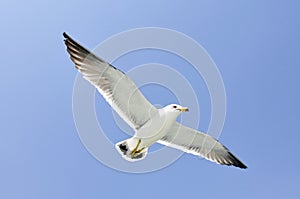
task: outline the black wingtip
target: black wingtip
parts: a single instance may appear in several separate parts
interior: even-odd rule
[[[233,164],[231,165],[238,167],[242,169],[247,169],[248,167],[244,164],[230,152],[228,152],[230,156],[233,161]]]
[[[248,167],[242,163],[240,162],[237,164],[235,164],[233,165],[242,169],[247,169]]]
[[[64,41],[70,41],[72,43],[78,43],[74,41],[76,40],[72,39],[73,38],[66,33],[67,32],[63,32],[63,37],[65,38]]]
[[[67,39],[71,37],[65,32],[63,32],[63,35],[65,39]]]
[[[241,167],[239,168],[245,169],[249,168],[244,164],[241,162],[240,162],[239,166]]]

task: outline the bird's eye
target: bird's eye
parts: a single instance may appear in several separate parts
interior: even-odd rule
[[[175,106],[174,104],[173,108],[177,108],[176,104]]]

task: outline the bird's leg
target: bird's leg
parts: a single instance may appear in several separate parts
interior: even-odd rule
[[[139,139],[137,145],[136,146],[131,153],[131,155],[133,155],[137,153],[139,153],[146,147],[144,147],[141,149],[137,150],[141,142],[141,139]]]
[[[140,149],[135,152],[135,153],[139,153],[145,149],[145,147],[144,147]]]

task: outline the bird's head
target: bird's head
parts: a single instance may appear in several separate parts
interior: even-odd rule
[[[177,104],[171,104],[166,106],[162,109],[164,109],[166,113],[171,114],[176,116],[176,117],[180,115],[180,113],[189,111],[190,110],[186,107],[181,106]]]

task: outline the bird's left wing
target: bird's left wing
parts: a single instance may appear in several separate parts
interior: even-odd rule
[[[93,85],[94,85],[112,107],[122,118],[125,121],[134,129],[138,129],[142,126],[149,120],[150,120],[151,116],[157,113],[157,109],[147,100],[139,90],[132,80],[119,70],[105,61],[95,55],[89,51],[79,44],[68,35],[65,33],[63,33],[65,43],[67,50],[70,55],[71,60],[74,62],[75,66],[85,79],[89,81]]]
[[[204,158],[219,164],[228,165],[232,165],[241,168],[247,168],[247,166],[245,165],[232,154],[228,149],[215,139],[209,135],[203,133],[185,126],[176,122],[173,126],[163,138],[157,142],[183,151],[189,153],[199,156],[204,157]]]

